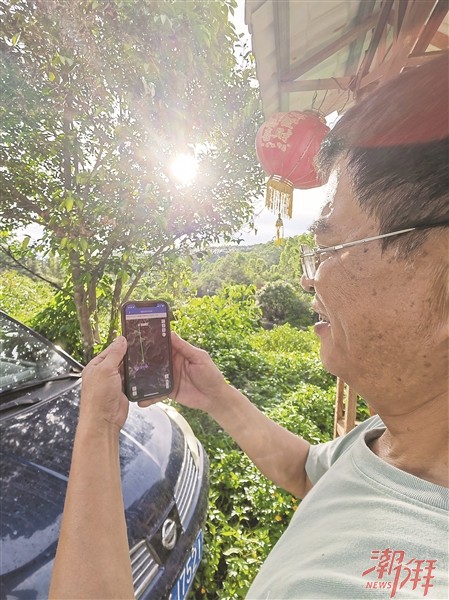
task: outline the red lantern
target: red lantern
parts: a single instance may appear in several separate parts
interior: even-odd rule
[[[266,206],[271,210],[291,218],[292,214],[293,188],[306,189],[316,187],[322,184],[314,168],[314,160],[322,142],[329,129],[320,115],[311,111],[292,111],[287,113],[275,113],[260,127],[256,136],[256,152],[263,169],[271,176],[267,183],[266,198]]]

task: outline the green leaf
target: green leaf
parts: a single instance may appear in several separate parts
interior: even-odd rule
[[[228,556],[234,554],[238,554],[241,552],[241,548],[240,548],[233,547],[226,550],[221,553],[225,556]]]
[[[74,203],[74,199],[72,196],[68,196],[64,201],[64,206],[67,212],[71,212]]]
[[[56,76],[54,72],[50,71],[48,74],[48,78],[50,81],[54,81]]]
[[[236,535],[236,531],[234,530],[223,530],[220,534],[226,537],[234,536]]]
[[[88,248],[88,243],[86,239],[82,237],[83,238],[79,238],[78,243],[81,249],[85,252]]]
[[[121,279],[122,283],[125,284],[129,279],[129,273],[124,270],[120,270],[117,274],[117,279]]]
[[[23,240],[21,246],[21,250],[26,250],[26,249],[28,246],[31,238],[29,237],[31,236],[26,236]]]
[[[19,33],[14,34],[12,38],[11,37],[11,42],[13,46],[16,46],[20,39],[21,33],[22,32],[17,32]]]

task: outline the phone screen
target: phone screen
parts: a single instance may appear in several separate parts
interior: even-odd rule
[[[168,313],[168,305],[161,301],[138,301],[126,303],[122,308],[122,317],[123,331],[128,343],[127,353],[125,357],[125,383],[126,393],[129,399],[135,401],[168,394],[172,390],[173,384],[169,322]]]

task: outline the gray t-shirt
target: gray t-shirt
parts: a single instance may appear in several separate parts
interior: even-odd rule
[[[300,505],[289,526],[268,557],[248,593],[247,600],[340,599],[366,599],[382,600],[387,598],[410,599],[420,598],[445,600],[449,598],[448,572],[449,520],[449,489],[433,484],[396,468],[377,457],[366,444],[380,435],[385,428],[379,417],[375,416],[362,423],[347,435],[330,442],[311,447],[306,465],[306,471],[314,486]]]

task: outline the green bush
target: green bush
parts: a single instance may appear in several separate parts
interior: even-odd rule
[[[270,323],[282,325],[288,323],[296,327],[307,327],[313,323],[313,314],[309,303],[303,298],[301,293],[289,283],[279,281],[265,284],[257,294],[257,304],[261,309],[264,320]]]
[[[211,484],[208,517],[205,529],[205,558],[196,577],[192,594],[194,598],[229,600],[244,598],[263,561],[284,531],[299,503],[297,499],[286,491],[279,489],[261,474],[248,458],[222,430],[207,415],[181,408],[183,413],[192,425],[196,434],[202,442],[209,457],[211,465]],[[294,392],[266,412],[272,419],[312,443],[328,441],[332,437],[334,392],[304,383]]]
[[[71,298],[62,292],[59,292],[47,306],[34,316],[31,322],[31,327],[62,348],[78,360],[82,362],[83,353],[81,333],[77,317],[75,304]]]
[[[28,325],[32,322],[35,316],[43,307],[51,302],[55,293],[52,287],[47,283],[35,280],[21,273],[11,270],[5,270],[0,273],[0,308],[16,319]]]
[[[226,290],[217,296],[193,299],[177,308],[174,328],[189,341],[207,350],[228,379],[274,420],[312,443],[330,440],[332,436],[335,381],[320,365],[318,341],[311,330],[300,331],[287,323],[265,332],[260,325],[260,309],[256,306],[254,289],[237,286]],[[205,554],[191,594],[193,598],[231,600],[243,598],[266,557],[287,526],[299,502],[287,492],[279,489],[264,477],[237,446],[207,414],[177,406],[179,410],[185,415],[209,456],[211,467],[211,485],[208,518],[205,527]]]
[[[304,331],[291,326],[289,323],[275,327],[271,330],[266,330],[260,329],[252,335],[251,340],[252,346],[261,351],[297,352],[309,352],[315,355],[319,355],[319,341],[311,329]]]

